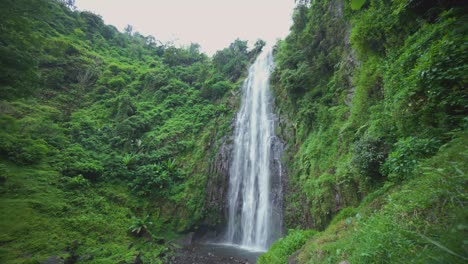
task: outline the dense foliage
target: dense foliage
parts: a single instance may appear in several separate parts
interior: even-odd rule
[[[249,52],[247,42],[238,39],[211,58],[200,52],[197,43],[181,48],[161,43],[151,36],[143,36],[127,25],[124,33],[104,23],[101,17],[91,13],[73,11],[73,0],[0,0],[0,211],[0,263],[35,263],[56,259],[69,263],[167,263],[172,239],[182,232],[218,224],[221,216],[207,204],[207,186],[221,182],[208,180],[221,140],[231,129],[230,122],[237,107],[240,83],[248,65],[262,49],[264,42],[259,40]],[[468,74],[466,40],[468,29],[466,8],[459,1],[394,0],[304,0],[297,3],[289,36],[278,43],[275,51],[276,69],[272,78],[276,109],[279,116],[278,134],[289,144],[283,160],[288,169],[288,184],[285,188],[285,224],[290,234],[275,243],[269,252],[259,258],[259,263],[283,263],[296,260],[300,263],[465,263],[468,257],[466,238],[468,153],[467,116],[468,95],[466,87]]]
[[[280,132],[290,147],[287,160],[290,175],[286,201],[285,221],[289,228],[312,228],[325,231],[313,236],[296,256],[300,263],[336,263],[347,260],[351,263],[442,263],[467,261],[468,253],[464,234],[466,230],[467,142],[467,67],[466,36],[468,32],[466,10],[457,1],[390,1],[380,0],[358,1],[325,0],[321,1],[300,1],[294,12],[294,22],[289,36],[278,44],[276,55],[277,67],[273,78],[277,109],[281,117]],[[273,250],[267,258],[261,258],[260,263],[284,263],[281,256]],[[287,244],[287,237],[282,243]]]
[[[237,40],[227,48],[216,53],[212,59],[200,52],[197,44],[182,48],[160,43],[153,36],[143,36],[128,26],[123,34],[114,27],[104,24],[102,18],[92,13],[72,11],[73,1],[32,0],[0,1],[0,163],[1,183],[0,188],[2,216],[0,220],[1,238],[0,263],[35,263],[53,255],[65,258],[69,264],[78,259],[83,262],[116,263],[130,262],[139,257],[146,263],[161,262],[168,246],[161,243],[172,237],[171,233],[196,229],[207,216],[216,224],[216,216],[207,215],[204,190],[211,158],[216,151],[219,139],[230,130],[230,121],[236,108],[240,78],[246,70],[247,65],[262,46],[249,52],[246,41]]]

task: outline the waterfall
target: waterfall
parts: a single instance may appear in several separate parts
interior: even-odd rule
[[[281,174],[280,153],[282,149],[282,145],[274,135],[275,117],[272,111],[272,97],[269,90],[269,84],[270,76],[274,66],[273,57],[271,48],[265,48],[250,68],[247,77],[242,87],[242,98],[240,110],[237,115],[234,134],[234,144],[230,174],[228,198],[228,223],[226,237],[227,243],[242,247],[250,250],[261,251],[266,251],[271,244],[281,235],[282,227],[281,200]]]

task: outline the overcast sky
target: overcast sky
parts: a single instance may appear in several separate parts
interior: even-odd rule
[[[133,25],[134,29],[144,35],[152,35],[163,42],[171,41],[180,45],[186,45],[192,42],[199,43],[203,51],[211,55],[217,50],[227,47],[234,39],[239,38],[243,40],[248,40],[251,46],[259,38],[263,39],[270,43],[275,42],[277,38],[283,38],[287,35],[292,20],[291,18],[295,0],[130,0],[76,0],[75,4],[79,10],[87,10],[102,16],[106,24],[112,24],[122,31],[127,24]]]

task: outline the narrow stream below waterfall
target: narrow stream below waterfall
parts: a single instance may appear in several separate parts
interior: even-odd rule
[[[194,243],[194,244],[176,250],[174,256],[169,259],[167,263],[170,264],[251,264],[256,263],[259,256],[265,252],[253,251],[247,250],[235,245],[219,244],[212,244]]]
[[[197,246],[199,246],[200,252],[209,253],[226,258],[230,259],[231,257],[236,260],[247,260],[249,264],[256,263],[257,258],[265,252],[255,251],[250,251],[234,245],[220,244],[202,244]]]

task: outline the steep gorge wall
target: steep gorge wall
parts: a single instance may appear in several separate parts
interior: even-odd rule
[[[350,43],[350,19],[344,16],[344,5],[342,1],[336,0],[318,4],[311,8],[309,4],[300,5],[296,8],[293,32],[286,41],[280,42],[277,48],[277,53],[279,64],[273,79],[276,109],[279,115],[278,130],[279,137],[288,144],[283,157],[286,174],[284,194],[285,204],[285,221],[287,228],[320,228],[335,214],[343,208],[358,201],[358,197],[352,195],[357,193],[356,185],[343,183],[331,182],[314,186],[321,193],[316,201],[311,201],[305,192],[305,188],[298,179],[299,168],[297,159],[301,149],[305,148],[304,141],[308,134],[313,132],[315,122],[311,120],[314,116],[304,111],[314,112],[319,109],[308,109],[304,104],[317,102],[316,106],[320,104],[321,97],[326,95],[324,89],[319,88],[305,96],[302,100],[295,98],[294,91],[287,91],[292,87],[286,87],[281,81],[289,67],[300,68],[302,62],[286,63],[280,56],[292,56],[280,54],[286,49],[294,48],[287,46],[288,42],[298,45],[298,35],[297,31],[310,30],[309,34],[314,33],[313,40],[304,50],[296,50],[295,57],[305,53],[313,58],[303,58],[304,61],[309,60],[326,59],[325,65],[317,66],[316,72],[326,71],[338,64],[339,68],[336,72],[320,75],[320,80],[310,80],[311,76],[303,76],[314,72],[304,72],[302,77],[308,80],[298,80],[296,76],[292,76],[298,84],[287,83],[298,87],[291,89],[307,90],[308,81],[327,85],[331,78],[335,78],[339,83],[333,86],[333,104],[349,110],[354,92],[351,74],[358,63]],[[315,23],[321,23],[323,28],[315,31],[306,25],[308,13],[312,9],[321,14],[315,16]],[[327,171],[334,175],[336,168],[331,165]],[[334,57],[329,57],[330,52]],[[328,147],[334,147],[331,143]],[[309,51],[315,47],[314,51]],[[326,103],[323,107],[327,107]]]
[[[368,1],[361,10],[353,11],[347,2],[339,0],[303,1],[296,7],[290,35],[278,44],[276,55],[277,67],[273,78],[276,109],[280,118],[278,132],[288,145],[284,159],[289,177],[285,193],[285,222],[288,228],[307,228],[324,229],[336,214],[346,208],[351,212],[364,197],[387,182],[397,183],[409,177],[418,159],[430,157],[440,145],[451,138],[445,133],[463,128],[463,115],[466,104],[466,94],[463,90],[467,83],[463,74],[465,55],[460,32],[466,31],[456,19],[462,17],[460,6],[450,1],[443,1],[432,6],[423,1]],[[445,64],[450,57],[453,65]],[[404,144],[410,144],[407,149],[401,149]]]
[[[213,158],[211,159],[208,174],[208,179],[206,187],[206,192],[207,190],[205,209],[208,213],[204,223],[219,230],[226,222],[227,212],[227,197],[229,181],[229,171],[233,147],[232,138],[232,133],[229,133],[219,140],[213,151]]]

